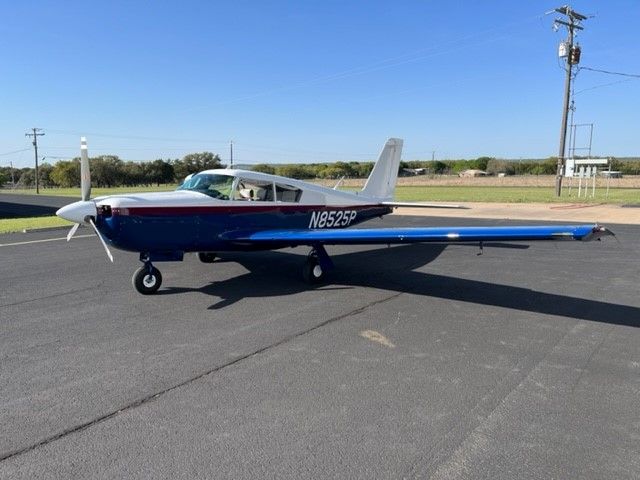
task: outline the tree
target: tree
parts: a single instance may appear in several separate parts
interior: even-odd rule
[[[471,168],[473,168],[485,171],[487,170],[487,166],[489,161],[494,160],[494,157],[483,156],[482,157],[478,157],[474,162],[474,166]]]
[[[45,187],[50,187],[54,186],[54,182],[51,178],[51,174],[53,170],[53,166],[48,163],[44,163],[39,166],[38,174],[40,186]]]
[[[272,166],[267,164],[256,164],[258,165],[254,165],[251,169],[253,171],[265,173],[270,174],[274,174],[276,173],[276,169]]]
[[[222,167],[219,156],[210,152],[202,152],[200,153],[194,153],[186,155],[182,160],[176,160],[173,165],[175,174],[175,178],[181,181],[188,175],[193,173],[197,173],[204,170],[220,168]]]
[[[142,184],[149,184],[151,181],[146,173],[147,167],[148,164],[130,161],[123,164],[121,170],[121,183],[127,186],[136,186]]]
[[[151,162],[144,163],[145,169],[144,175],[149,182],[154,182],[159,186],[160,184],[173,183],[175,174],[173,165],[168,161],[158,159]]]
[[[69,161],[58,161],[53,167],[50,176],[51,181],[56,185],[65,188],[80,186],[80,164],[79,159]]]
[[[102,155],[104,156],[95,157],[90,159],[90,164],[92,181],[96,186],[109,188],[121,184],[124,176],[123,173],[123,162],[117,156],[109,155]]]
[[[20,175],[18,183],[22,187],[31,187],[35,185],[35,173],[34,169],[30,168],[24,168],[20,170]]]
[[[314,177],[313,173],[307,168],[301,165],[284,165],[282,166],[278,166],[276,169],[277,174],[283,176],[298,179],[306,179]]]
[[[441,161],[436,161],[432,162],[433,167],[433,172],[436,174],[444,174],[444,173],[448,168],[447,164]]]

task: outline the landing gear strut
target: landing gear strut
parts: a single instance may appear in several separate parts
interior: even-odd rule
[[[316,245],[309,254],[302,270],[302,275],[305,282],[309,284],[318,284],[326,278],[326,273],[333,268],[333,263],[322,245]]]
[[[135,289],[140,293],[144,295],[149,295],[155,293],[160,288],[162,281],[162,276],[159,270],[152,265],[151,261],[146,260],[144,265],[135,271],[132,278],[132,283]]]
[[[214,252],[198,252],[198,256],[199,260],[203,263],[213,263],[216,257],[216,253]]]

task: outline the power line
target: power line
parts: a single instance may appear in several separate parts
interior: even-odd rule
[[[470,44],[468,41],[489,33],[508,29],[541,18],[539,14],[525,19],[517,21],[448,40],[422,49],[381,60],[365,65],[326,75],[322,75],[297,83],[221,101],[208,105],[190,108],[184,111],[188,112],[205,109],[209,109],[234,103],[246,101],[292,90],[362,75],[411,63],[416,63],[435,56],[443,55],[476,46],[498,41],[504,39],[504,35]],[[442,48],[450,45],[453,46],[447,49]]]
[[[604,70],[600,69],[596,69],[587,67],[579,67],[579,70],[585,70],[602,73],[612,75],[622,76],[634,78],[640,78],[640,74],[633,74],[618,72]]]
[[[0,152],[0,156],[4,156],[18,153],[30,150],[30,148],[26,148],[22,149],[9,152],[1,153]]]
[[[135,140],[163,141],[180,142],[190,143],[195,142],[210,144],[227,144],[227,140],[215,140],[203,141],[200,139],[178,138],[160,137],[137,136],[127,135],[85,132],[65,130],[51,129],[47,128],[47,131],[51,134],[74,135],[79,135],[95,137],[113,138]]]
[[[627,82],[632,81],[635,79],[633,78],[627,78],[625,79],[606,83],[597,85],[587,88],[578,91],[573,93],[574,96],[579,94],[585,92],[597,89],[604,87],[618,84]]]

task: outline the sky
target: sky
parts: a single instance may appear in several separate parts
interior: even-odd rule
[[[486,155],[504,158],[537,158],[557,155],[565,73],[557,56],[558,43],[566,36],[566,30],[552,31],[553,15],[544,13],[562,4],[543,1],[333,1],[118,1],[0,1],[0,165],[32,166],[34,149],[25,134],[31,127],[41,127],[46,135],[39,138],[40,159],[51,163],[78,155],[80,135],[87,135],[90,155],[113,154],[132,161],[182,157],[189,152],[212,151],[229,161],[229,141],[234,140],[234,160],[239,163],[277,163],[374,160],[388,137],[405,139],[403,160],[469,158]],[[640,155],[640,79],[580,70],[575,80],[575,123],[594,123],[593,154],[622,156]],[[581,66],[640,75],[640,0],[587,1],[571,2],[575,11],[590,15],[577,39],[582,47]],[[577,146],[587,143],[586,129],[579,129]]]

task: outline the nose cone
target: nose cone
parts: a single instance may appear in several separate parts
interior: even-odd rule
[[[56,215],[66,220],[76,223],[84,223],[87,216],[96,216],[97,211],[95,203],[92,201],[79,201],[65,206],[56,211]]]

